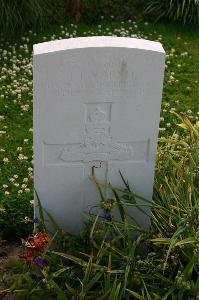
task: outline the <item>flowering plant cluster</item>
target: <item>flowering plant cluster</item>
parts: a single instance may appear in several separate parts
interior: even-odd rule
[[[46,259],[45,261],[44,259],[39,257],[45,250],[47,247],[52,241],[50,237],[45,233],[38,233],[31,237],[25,242],[25,246],[27,249],[27,250],[19,254],[20,257],[25,259],[27,264],[30,266],[32,266],[32,264],[35,264],[41,267],[44,267],[46,263]]]

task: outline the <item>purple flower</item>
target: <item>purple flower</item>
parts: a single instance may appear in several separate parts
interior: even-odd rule
[[[110,212],[106,212],[104,213],[104,217],[107,221],[111,221],[112,219],[112,214],[111,216]]]
[[[47,264],[47,261],[45,259],[38,257],[39,258],[35,258],[34,261],[35,264],[42,268]]]
[[[33,219],[33,223],[37,224],[38,222],[39,221],[37,216]]]

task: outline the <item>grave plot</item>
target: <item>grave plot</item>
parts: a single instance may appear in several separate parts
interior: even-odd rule
[[[110,182],[115,186],[122,186],[119,170],[129,182],[134,192],[148,199],[152,197],[157,138],[158,133],[163,79],[165,53],[160,43],[131,38],[105,37],[87,37],[56,41],[34,45],[34,66],[33,70],[34,82],[34,154],[35,176],[34,180],[35,188],[43,206],[51,213],[61,226],[77,233],[82,228],[84,212],[99,204],[100,198],[90,178],[94,170],[98,181],[104,183]],[[143,228],[148,228],[150,218],[136,209],[129,209]],[[149,213],[149,208],[145,206],[145,211]]]

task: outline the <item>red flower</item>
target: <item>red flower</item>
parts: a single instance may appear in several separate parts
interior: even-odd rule
[[[25,258],[27,263],[29,266],[32,265],[33,262],[35,257],[39,256],[46,248],[52,241],[48,235],[44,233],[38,233],[34,235],[35,236],[29,238],[25,244],[26,248],[27,246],[27,251],[23,252],[24,253],[19,254],[20,257]]]
[[[26,259],[26,263],[30,266],[32,265],[33,261],[33,255],[31,251],[25,251],[27,252],[23,252],[19,254],[19,257],[24,258]]]

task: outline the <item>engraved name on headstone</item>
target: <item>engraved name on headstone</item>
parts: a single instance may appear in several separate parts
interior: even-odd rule
[[[43,206],[53,215],[60,225],[72,231],[77,232],[82,228],[84,212],[99,204],[99,196],[90,178],[94,167],[97,179],[103,183],[110,182],[114,185],[122,187],[119,170],[123,173],[136,193],[149,199],[152,197],[154,171],[163,78],[165,53],[160,43],[129,38],[105,37],[87,37],[50,42],[34,45],[34,62],[33,66],[34,86],[34,160],[35,170],[34,185]],[[141,226],[147,228],[149,224],[149,218],[137,209],[129,209],[136,217]],[[145,206],[145,211],[149,213],[149,208]]]

